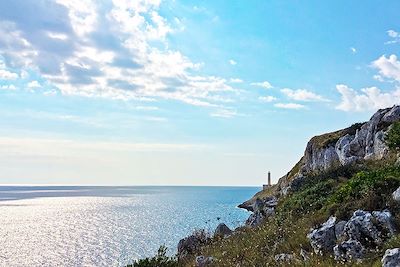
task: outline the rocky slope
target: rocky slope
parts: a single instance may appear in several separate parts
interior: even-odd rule
[[[355,124],[345,129],[313,137],[308,143],[303,156],[297,164],[284,176],[279,179],[278,183],[266,191],[259,192],[251,199],[238,206],[252,211],[255,203],[256,199],[266,199],[273,196],[277,197],[284,196],[300,187],[307,176],[328,170],[335,167],[348,165],[367,160],[379,160],[384,158],[388,155],[389,149],[384,141],[385,134],[392,123],[400,120],[400,106],[392,106],[394,107],[379,110],[374,114],[368,122]]]

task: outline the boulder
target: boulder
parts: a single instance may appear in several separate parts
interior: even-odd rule
[[[391,213],[388,211],[375,211],[371,213],[367,211],[358,210],[353,213],[353,215],[346,224],[343,231],[344,238],[360,241],[365,247],[373,247],[382,244],[383,240],[390,236],[394,233],[394,226],[392,221],[393,219]]]
[[[274,256],[274,260],[277,262],[281,262],[281,263],[293,261],[294,259],[294,255],[292,254],[280,253],[282,254],[278,254]]]
[[[335,228],[335,235],[336,239],[340,239],[341,235],[342,236],[344,230],[345,224],[346,226],[347,221],[343,221],[343,220],[336,223]]]
[[[400,202],[400,187],[398,188],[392,193],[392,197],[395,201]],[[398,161],[400,158],[400,156],[399,158]],[[400,167],[400,162],[399,165]]]
[[[335,227],[336,217],[331,216],[326,222],[322,224],[319,228],[313,229],[311,231],[307,236],[315,253],[319,254],[330,253],[335,245],[336,241],[335,231]]]
[[[392,236],[396,229],[395,228],[394,219],[392,215],[389,210],[385,210],[383,211],[373,211],[372,214],[375,219],[375,223],[381,233],[380,233],[383,238],[390,237]]]
[[[335,246],[333,250],[334,252],[335,260],[342,261],[346,261],[359,260],[363,258],[366,252],[365,248],[363,246],[360,242],[356,240],[351,239],[346,241],[345,241]]]
[[[254,227],[259,225],[264,221],[265,217],[261,213],[258,212],[251,214],[245,223],[247,226]]]
[[[373,218],[371,213],[366,211],[358,210],[353,213],[353,215],[346,224],[344,228],[344,234],[346,238],[361,241],[364,245],[369,246],[376,244],[381,243],[382,240],[380,239],[378,231],[374,225],[372,220]]]
[[[229,236],[232,232],[232,230],[227,226],[223,223],[220,223],[215,230],[214,235],[215,236],[220,236],[224,237]]]
[[[211,265],[213,261],[213,257],[207,257],[200,255],[202,256],[197,256],[195,260],[195,266],[198,267],[205,267]]]
[[[400,248],[396,248],[392,249],[387,249],[381,261],[382,263],[382,267],[399,267],[400,265]]]
[[[188,255],[192,255],[196,253],[200,250],[201,246],[207,243],[208,239],[208,238],[204,231],[198,231],[189,236],[184,238],[179,241],[177,249],[177,257],[180,259],[187,257]]]
[[[275,206],[277,205],[278,201],[276,197],[275,196],[271,196],[266,198],[262,200],[257,198],[253,204],[251,209],[253,212],[246,221],[246,225],[252,227],[260,225],[265,219],[266,218],[274,214],[275,210]]]
[[[308,261],[309,259],[309,252],[308,252],[302,248],[300,250],[300,256],[302,257],[303,261]]]

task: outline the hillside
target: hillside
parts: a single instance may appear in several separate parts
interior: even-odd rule
[[[244,226],[231,231],[222,225],[216,231],[214,235],[198,232],[182,240],[178,246],[178,256],[171,258],[167,257],[168,266],[341,266],[351,266],[362,263],[358,266],[400,266],[400,214],[400,162],[398,158],[400,145],[400,105],[377,111],[368,122],[355,124],[348,128],[314,137],[309,141],[303,156],[295,166],[273,186],[258,193],[240,206],[253,212]],[[138,264],[134,266],[153,266]]]

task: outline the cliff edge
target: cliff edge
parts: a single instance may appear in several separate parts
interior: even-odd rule
[[[269,197],[277,197],[284,196],[291,192],[295,191],[301,186],[308,176],[323,172],[336,167],[344,166],[369,160],[377,160],[384,159],[389,153],[389,149],[384,140],[387,131],[392,123],[400,120],[400,106],[397,105],[389,108],[379,110],[372,116],[370,120],[364,123],[357,123],[347,128],[333,132],[313,137],[307,144],[303,157],[299,161],[287,174],[279,179],[277,184],[265,190],[260,191],[251,199],[238,206],[253,212],[256,199],[265,199]]]

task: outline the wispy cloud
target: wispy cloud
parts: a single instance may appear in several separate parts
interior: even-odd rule
[[[272,102],[276,100],[277,100],[277,98],[273,96],[261,96],[258,98],[260,101],[267,102]]]
[[[0,137],[0,156],[4,155],[23,157],[47,157],[51,158],[56,157],[61,157],[65,158],[72,157],[79,157],[83,152],[86,154],[92,152],[101,155],[102,153],[119,152],[159,152],[203,150],[209,148],[207,145],[197,144],[162,143],[143,143],[121,142],[113,142],[79,141],[67,139],[51,139],[29,138],[5,137]]]
[[[294,110],[300,109],[304,109],[305,107],[304,105],[296,103],[278,103],[274,105],[275,107],[283,109],[296,109]]]
[[[391,44],[400,43],[400,33],[396,32],[398,31],[392,30],[388,30],[387,32],[388,36],[392,39],[389,41],[385,42],[385,44]]]
[[[281,90],[281,92],[291,99],[298,101],[326,101],[328,100],[323,97],[313,92],[309,91],[305,89],[300,89],[294,90],[287,88],[285,88]]]
[[[225,118],[230,118],[234,117],[238,115],[237,111],[230,109],[220,109],[210,114],[210,116],[214,117]]]
[[[237,65],[237,62],[235,60],[231,59],[227,62],[229,62],[229,64],[234,65],[232,66]]]
[[[228,81],[231,83],[243,83],[243,80],[238,78],[232,78]]]
[[[27,86],[27,87],[32,89],[35,88],[40,88],[41,86],[38,81],[34,80],[34,81],[29,82]]]
[[[14,90],[18,89],[14,86],[16,85],[10,84],[8,85],[4,85],[0,86],[0,89],[3,90]]]
[[[266,89],[270,89],[274,87],[267,81],[262,81],[264,82],[257,82],[251,83],[251,85],[261,87]]]

